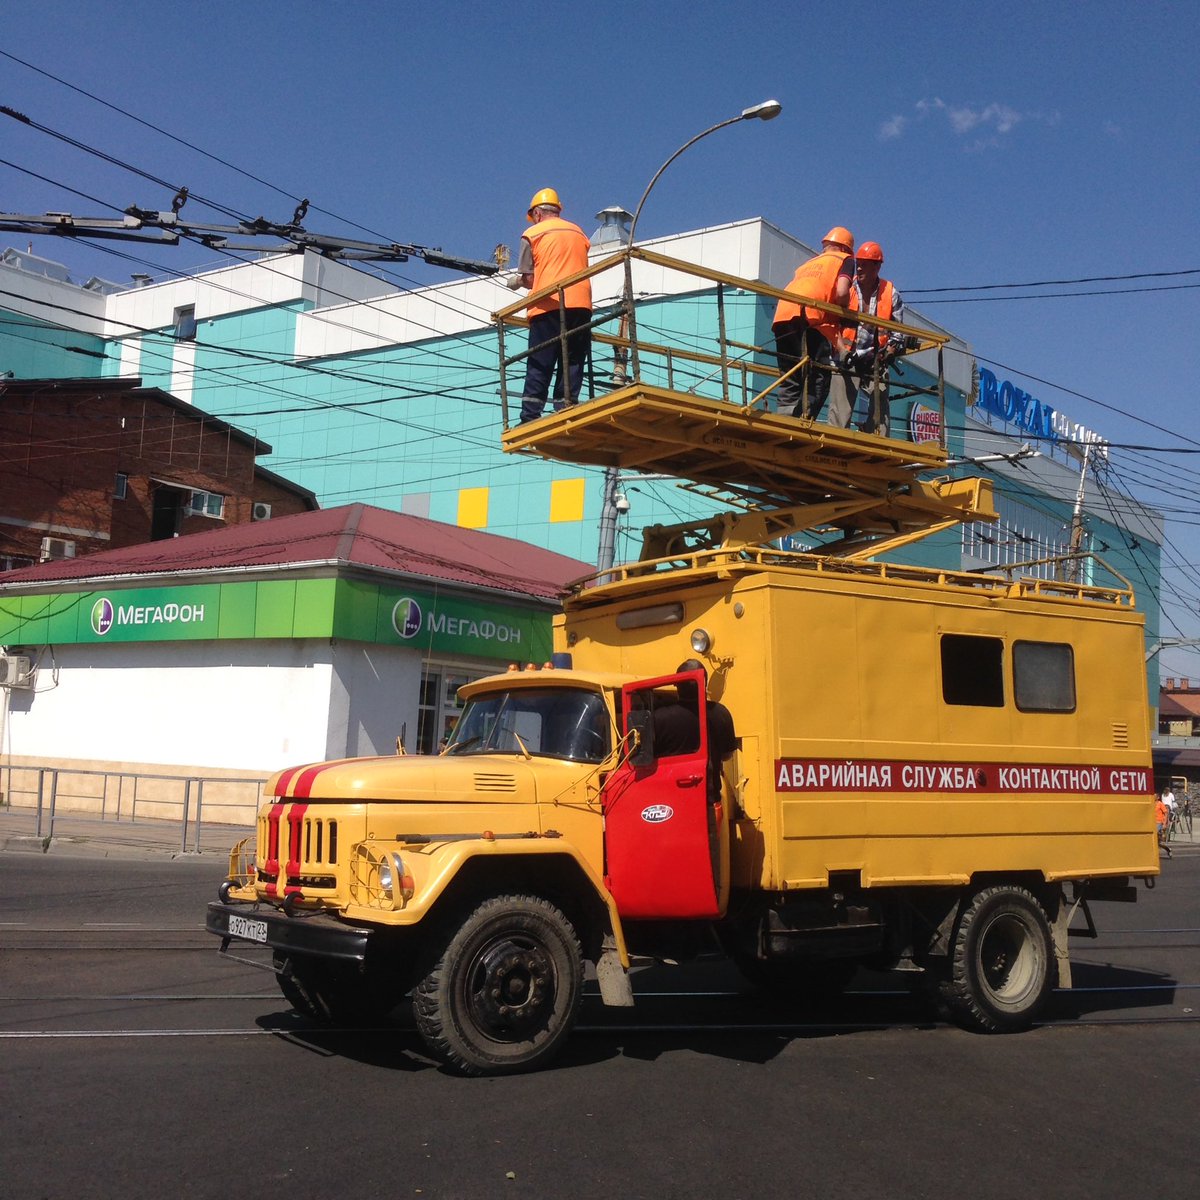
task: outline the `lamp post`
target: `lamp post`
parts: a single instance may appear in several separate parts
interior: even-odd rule
[[[779,115],[783,106],[777,100],[771,99],[745,109],[740,114],[717,123],[699,133],[683,144],[664,162],[651,179],[640,198],[631,223],[628,244],[629,251],[634,247],[638,221],[643,207],[654,186],[669,166],[694,144],[711,134],[727,126],[754,119],[768,121]],[[606,571],[612,567],[615,557],[616,524],[619,513],[629,508],[619,509],[615,500],[620,493],[617,467],[610,467],[605,470],[597,565],[599,570]],[[632,257],[627,251],[625,261],[624,304],[631,355],[632,372],[635,380],[641,378],[633,300]]]

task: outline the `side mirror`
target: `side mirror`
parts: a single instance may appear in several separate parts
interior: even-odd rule
[[[629,713],[628,725],[633,742],[633,748],[629,761],[636,767],[653,766],[656,759],[654,747],[653,713],[643,710],[636,710]]]

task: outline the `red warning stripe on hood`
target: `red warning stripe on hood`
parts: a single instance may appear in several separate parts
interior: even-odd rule
[[[280,797],[289,797],[297,799],[309,799],[314,780],[326,770],[354,761],[353,759],[344,759],[310,765],[290,768],[281,773],[275,785],[274,794]]]

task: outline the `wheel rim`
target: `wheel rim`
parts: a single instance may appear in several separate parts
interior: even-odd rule
[[[1035,941],[1026,923],[1016,914],[1001,914],[989,923],[979,943],[977,958],[979,975],[996,1003],[1004,1005],[1016,1005],[1035,988],[1040,974],[1039,955]]]
[[[474,1023],[481,1032],[496,1041],[510,1042],[526,1040],[545,1027],[554,1007],[556,977],[551,956],[545,947],[536,940],[504,936],[491,941],[476,954],[466,975],[467,1002]]]

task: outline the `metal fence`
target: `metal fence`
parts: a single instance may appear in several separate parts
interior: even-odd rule
[[[180,850],[198,852],[202,849],[202,822],[227,826],[252,825],[261,800],[266,776],[237,778],[222,776],[181,775],[43,767],[17,767],[7,766],[6,800],[11,807],[14,795],[31,796],[36,816],[36,836],[53,838],[56,821],[67,819],[93,825],[131,824],[149,820],[178,823]]]

